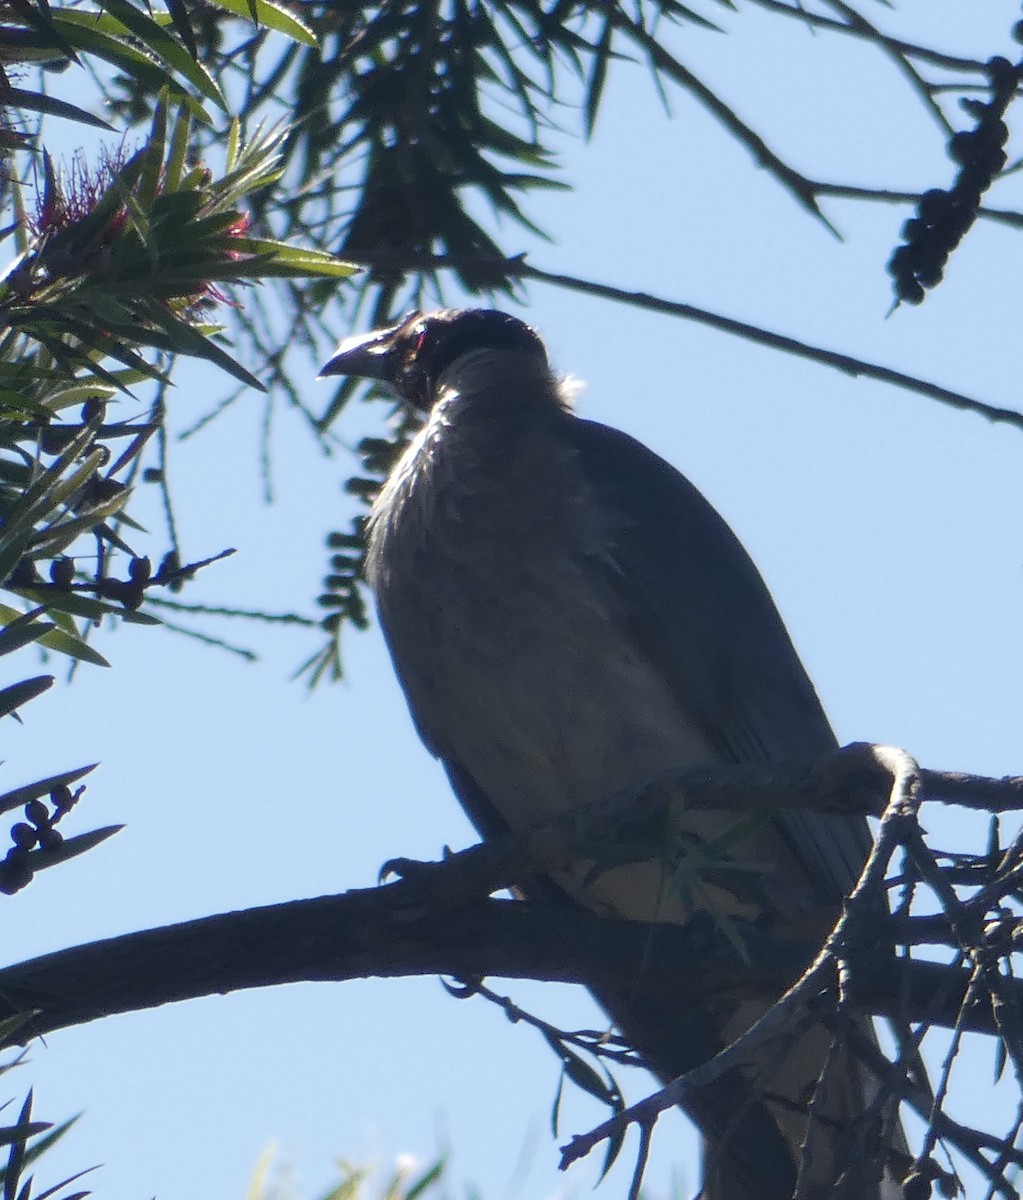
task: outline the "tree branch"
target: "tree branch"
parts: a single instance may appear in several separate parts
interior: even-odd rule
[[[521,255],[510,259],[491,260],[493,268],[509,278],[532,280],[642,309],[692,321],[764,346],[832,368],[850,376],[871,379],[936,400],[951,407],[975,413],[993,422],[1007,423],[1023,431],[1023,412],[994,405],[894,369],[821,347],[732,318],[678,301],[530,266]],[[359,262],[379,270],[414,271],[450,269],[456,270],[486,261],[476,258],[463,260],[445,256],[360,251]],[[981,212],[1007,224],[1019,218],[1020,214]],[[843,187],[834,194],[851,195],[857,190]],[[891,193],[891,197],[902,198],[902,193]],[[915,194],[906,193],[905,198],[912,198]],[[877,194],[870,198],[887,198]]]
[[[389,863],[403,877],[380,887],[231,913],[70,948],[0,970],[0,1017],[32,1013],[19,1036],[25,1038],[120,1013],[196,997],[292,982],[421,975],[448,975],[474,986],[487,976],[566,982],[621,990],[641,980],[647,993],[668,992],[674,1005],[699,1005],[724,993],[781,1001],[750,1031],[676,1087],[629,1116],[645,1127],[687,1088],[705,1083],[794,1020],[826,1020],[836,1012],[888,1016],[906,1029],[911,1022],[1000,1036],[1008,1042],[1018,1065],[1023,1058],[1015,1014],[1023,1009],[1023,981],[999,974],[998,963],[1012,952],[1021,919],[1002,903],[1017,887],[1021,871],[1019,843],[964,865],[957,856],[947,868],[919,840],[916,810],[923,798],[966,799],[984,806],[1019,806],[1023,784],[909,769],[897,750],[854,744],[811,764],[790,764],[768,771],[739,770],[682,772],[520,836],[471,848],[437,863]],[[684,925],[638,923],[604,918],[571,904],[538,905],[487,897],[532,874],[552,872],[605,840],[617,843],[663,828],[670,804],[735,811],[801,805],[829,812],[878,811],[878,795],[893,792],[869,863],[825,947],[734,921],[727,930],[699,913]],[[942,904],[941,916],[881,915],[876,898],[892,885],[883,878],[895,848],[907,848],[910,867]],[[948,945],[956,957],[947,965],[893,954],[893,946]],[[951,889],[965,869],[974,890],[961,900]],[[889,1084],[891,1093],[917,1103],[906,1084]],[[936,1112],[931,1115],[934,1134],[950,1137]],[[905,1078],[901,1059],[883,1069]],[[899,776],[910,781],[899,794],[892,782]]]
[[[744,929],[742,941],[752,962],[740,962],[730,942],[709,945],[706,926],[655,926],[603,918],[569,906],[532,906],[510,900],[469,900],[457,906],[426,900],[419,881],[403,881],[382,887],[252,909],[129,934],[56,952],[0,970],[0,1018],[34,1010],[27,1035],[38,1035],[124,1012],[138,1011],[188,999],[286,983],[440,975],[472,980],[490,976],[598,985],[625,984],[641,975],[653,987],[685,988],[679,1004],[733,989],[747,996],[779,994],[818,949],[803,941],[771,938]],[[970,984],[970,974],[931,962],[898,963],[850,956],[851,1002],[861,1011],[953,1026]],[[997,1028],[990,1006],[978,1005],[967,1014],[967,1029],[990,1034]],[[1006,992],[1023,1004],[1023,982],[1006,980]],[[436,867],[457,879],[460,855]],[[932,1007],[939,990],[944,992],[939,1011]]]

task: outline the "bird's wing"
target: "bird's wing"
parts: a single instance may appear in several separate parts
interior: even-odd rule
[[[592,498],[580,511],[597,514],[601,527],[594,531],[623,621],[647,660],[671,686],[686,721],[699,727],[726,763],[768,763],[789,759],[809,760],[834,748],[837,741],[759,572],[730,528],[688,480],[646,447],[622,432],[565,414],[566,427]],[[791,810],[780,813],[736,849],[737,856],[777,864],[776,879],[811,897],[812,925],[822,938],[828,931],[840,901],[856,881],[872,843],[866,819]],[[807,1156],[822,1180],[832,1180],[844,1159],[832,1157],[842,1138],[827,1134],[830,1123],[841,1129],[863,1111],[869,1087],[849,1051],[832,1052],[830,1031],[814,1025],[790,1046],[779,1075],[776,1058],[769,1090],[784,1097],[776,1115],[790,1140],[790,1164],[802,1160],[801,1142],[811,1129],[798,1114],[826,1063],[831,1063],[831,1086],[818,1110],[827,1115]],[[726,1091],[712,1089],[695,1115],[708,1141],[704,1183],[707,1200],[743,1200],[789,1194],[791,1187],[770,1188],[762,1166],[750,1168],[748,1154],[762,1162],[770,1141],[728,1136],[721,1145],[722,1108],[731,1102]],[[646,1059],[663,1077],[679,1072],[693,1048],[686,1035],[691,1013],[680,1013],[670,997],[637,990],[631,996],[601,991],[599,997]],[[755,1020],[768,1005],[752,1003],[730,1025],[733,1032]],[[783,1158],[772,1153],[770,1161],[783,1173]]]
[[[835,747],[834,734],[760,574],[729,526],[686,478],[638,441],[611,427],[566,415],[566,426],[594,500],[587,510],[598,514],[603,527],[596,531],[633,637],[673,689],[683,711],[703,729],[726,763],[766,763],[788,759],[810,759]],[[780,814],[775,823],[822,899],[837,903],[855,882],[872,842],[865,819],[794,810]]]

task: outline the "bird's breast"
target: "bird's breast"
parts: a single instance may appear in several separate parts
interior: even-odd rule
[[[538,825],[573,807],[595,803],[675,769],[715,759],[702,733],[690,723],[660,671],[631,641],[592,508],[593,503],[570,452],[541,430],[531,437],[520,429],[475,438],[431,422],[415,442],[381,496],[372,519],[369,564],[382,624],[414,716],[432,750],[467,771],[511,829]],[[651,896],[660,889],[630,884],[627,890],[643,898],[631,913],[609,874],[612,896],[602,904],[597,895],[603,884],[587,888],[587,900],[626,915],[651,919]]]

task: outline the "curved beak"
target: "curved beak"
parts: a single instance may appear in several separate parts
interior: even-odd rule
[[[375,380],[386,384],[393,382],[397,374],[395,335],[400,326],[350,336],[341,341],[332,356],[319,372],[319,378],[330,376],[355,376]]]

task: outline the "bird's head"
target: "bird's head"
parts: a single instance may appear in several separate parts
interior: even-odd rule
[[[449,309],[427,313],[413,312],[391,327],[344,339],[320,372],[321,376],[356,376],[374,380],[386,386],[408,405],[425,413],[429,413],[441,375],[461,359],[476,352],[501,351],[523,352],[535,356],[546,369],[547,359],[544,345],[535,331],[516,317],[496,310],[482,309]]]

